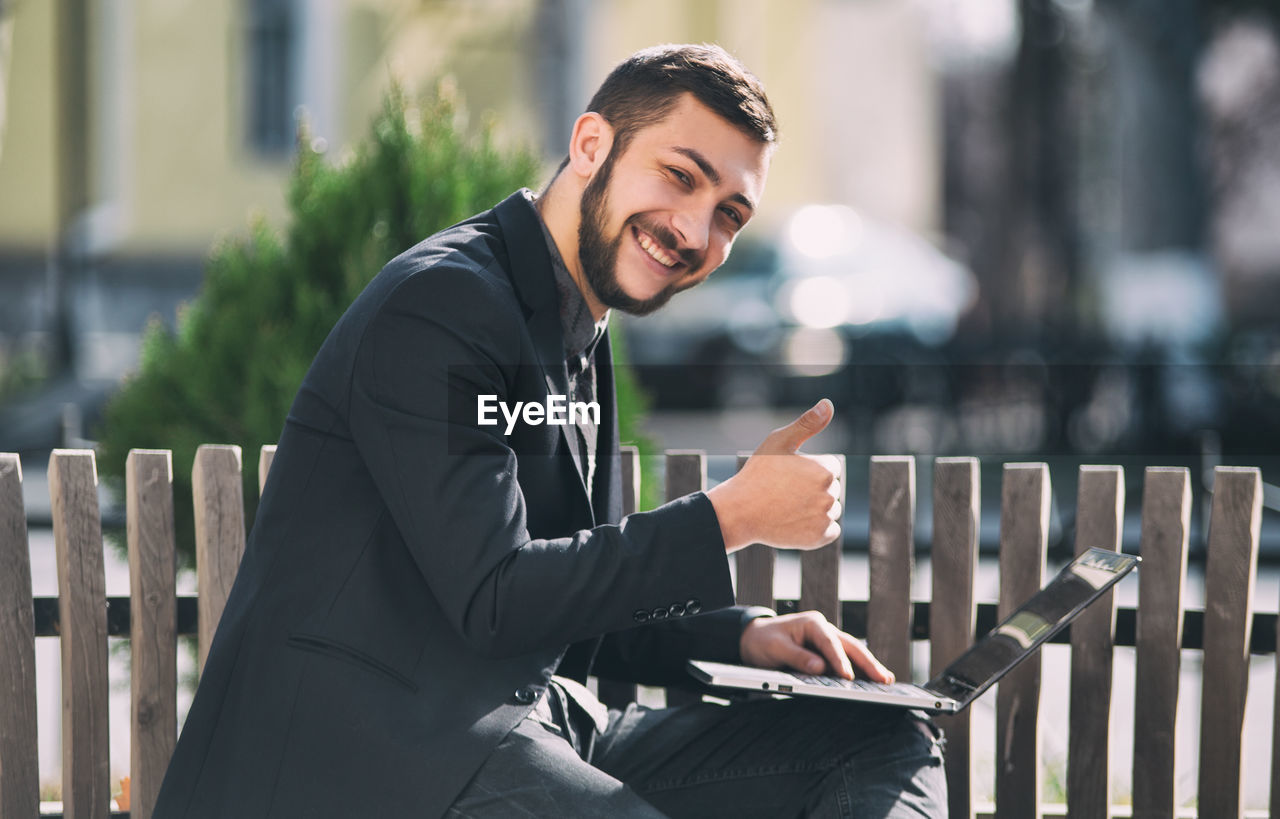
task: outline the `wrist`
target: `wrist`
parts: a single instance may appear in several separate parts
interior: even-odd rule
[[[730,553],[751,544],[750,528],[741,511],[742,507],[733,486],[733,478],[708,490],[706,494],[711,503],[719,524],[726,553]]]
[[[774,611],[760,607],[750,607],[749,611],[744,611],[743,619],[744,624],[739,641],[739,662],[744,665],[757,666],[763,665],[754,653],[753,646],[753,634],[759,627],[758,619],[775,616]]]

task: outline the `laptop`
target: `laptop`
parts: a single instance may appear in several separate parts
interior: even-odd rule
[[[773,694],[817,696],[920,709],[937,713],[955,713],[962,710],[1081,613],[1087,607],[1138,565],[1140,557],[1092,548],[1072,561],[1048,584],[925,685],[902,682],[888,684],[696,660],[688,661],[688,670],[696,679],[713,686],[762,691]]]

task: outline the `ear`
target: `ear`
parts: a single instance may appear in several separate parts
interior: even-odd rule
[[[585,180],[593,176],[610,152],[614,134],[613,128],[602,116],[595,112],[588,112],[581,115],[574,123],[569,149],[569,169]]]

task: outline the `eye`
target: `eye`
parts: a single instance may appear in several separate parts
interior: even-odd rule
[[[668,170],[676,180],[687,187],[692,187],[692,180],[689,175],[677,168],[673,167],[668,167]]]
[[[724,213],[734,225],[740,227],[743,223],[742,216],[736,209],[726,206],[720,208],[722,213]]]

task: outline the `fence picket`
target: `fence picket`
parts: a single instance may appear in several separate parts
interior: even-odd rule
[[[1139,606],[1137,611],[1133,775],[1133,819],[1155,819],[1172,816],[1176,808],[1175,729],[1179,683],[1183,612],[1183,595],[1186,577],[1191,503],[1190,474],[1186,468],[1151,467],[1146,470],[1143,491],[1140,552],[1144,562],[1139,572]]]
[[[1280,817],[1280,658],[1276,663],[1276,671],[1273,706],[1272,743],[1272,749],[1270,781],[1269,816]],[[1280,647],[1280,617],[1276,624],[1276,645]]]
[[[975,635],[976,608],[974,596],[980,515],[980,482],[979,461],[974,458],[939,458],[935,461],[933,492],[932,595],[930,621],[931,675],[937,674],[971,645]],[[972,791],[971,716],[967,709],[958,715],[937,717],[937,722],[948,738],[946,761],[949,813],[952,819],[973,819]]]
[[[1109,739],[1115,617],[1114,594],[1109,590],[1071,625],[1071,672],[1069,718],[1067,797],[1069,817],[1110,817],[1111,809]],[[1080,466],[1078,479],[1075,552],[1080,555],[1092,548],[1120,551],[1121,545],[1125,492],[1123,468],[1116,466]]]
[[[1241,816],[1242,806],[1242,735],[1248,680],[1248,653],[1251,634],[1252,600],[1257,563],[1262,498],[1261,475],[1255,468],[1216,467],[1215,472],[1205,577],[1204,649],[1198,802],[1201,815],[1219,817]]]
[[[620,463],[622,482],[622,513],[624,517],[639,511],[641,494],[641,464],[638,448],[634,446],[621,446]]]
[[[36,816],[39,812],[38,748],[34,643],[35,635],[30,557],[22,489],[21,459],[14,453],[0,453],[0,691],[4,692],[0,700],[0,816]]]
[[[177,729],[176,563],[171,454],[168,450],[132,450],[126,460],[126,505],[131,601],[131,788],[130,817],[150,819],[161,782],[176,743]]]
[[[244,552],[246,540],[240,446],[205,445],[198,448],[193,467],[193,489],[196,547],[199,622],[198,635],[198,665],[202,670],[214,634]]]
[[[1028,819],[1041,816],[1041,759],[1039,713],[1042,658],[1038,652],[1008,674],[998,685],[996,727],[996,814],[998,819]],[[1009,463],[1004,466],[1003,476],[999,558],[1000,574],[999,618],[1007,617],[1015,608],[1041,588],[1043,581],[1050,500],[1050,485],[1047,465],[1040,463]]]
[[[911,680],[911,662],[910,639],[912,622],[911,581],[914,565],[915,462],[913,456],[881,456],[871,458],[869,478],[870,500],[868,550],[869,591],[868,604],[868,647],[900,679]]]
[[[110,799],[108,729],[107,614],[103,544],[98,503],[95,458],[92,450],[53,450],[48,469],[57,563],[62,671],[62,720],[63,808],[66,819],[109,816]]]
[[[259,498],[263,494],[270,469],[276,454],[277,445],[273,444],[266,444],[261,446],[260,450],[258,466],[258,478]]]

